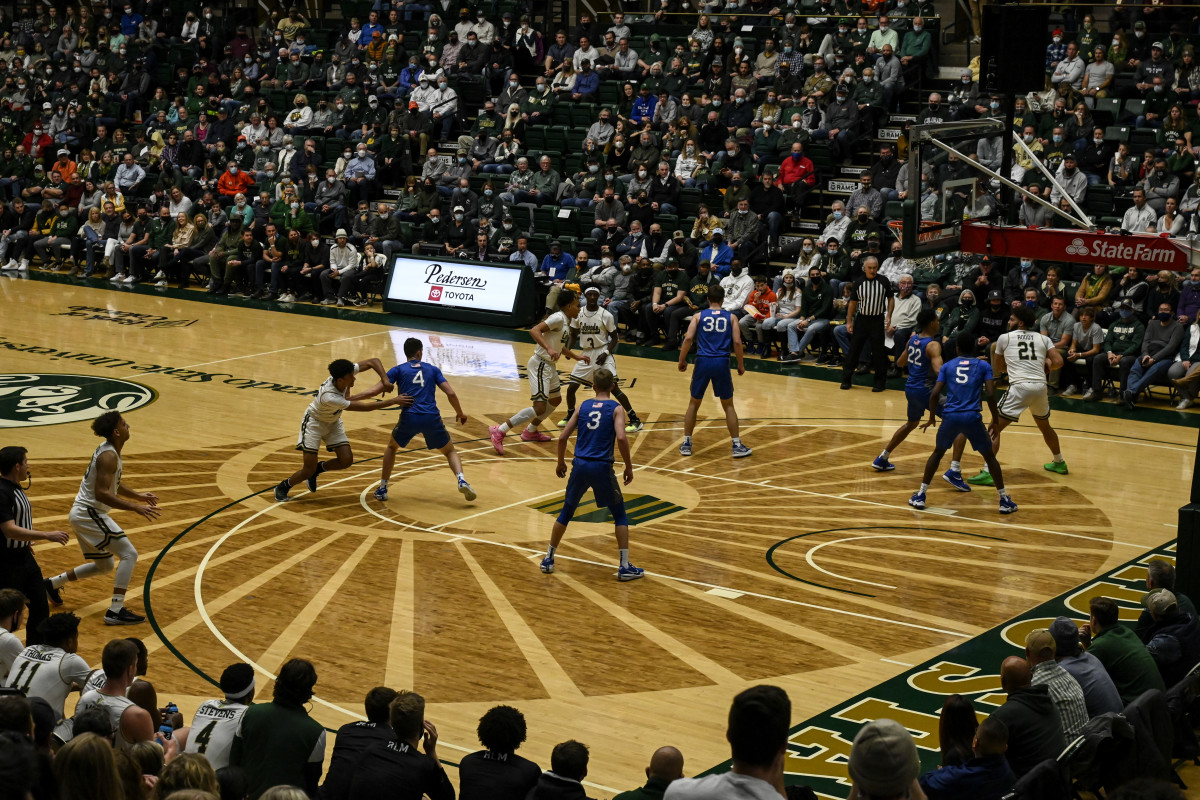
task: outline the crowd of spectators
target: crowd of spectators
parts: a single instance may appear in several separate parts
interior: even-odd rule
[[[709,282],[721,282],[752,354],[840,364],[848,355],[846,316],[870,260],[896,299],[886,326],[888,356],[898,356],[922,306],[938,309],[946,342],[976,328],[985,348],[1007,326],[1006,308],[1028,302],[1044,310],[1041,326],[1069,359],[1054,388],[1098,400],[1110,386],[1131,408],[1145,387],[1176,380],[1180,407],[1192,404],[1198,382],[1200,285],[1171,275],[982,258],[966,253],[908,262],[885,225],[913,193],[925,218],[985,218],[998,213],[996,187],[958,156],[928,158],[917,186],[909,186],[907,122],[896,141],[874,145],[876,132],[933,78],[938,59],[932,3],[895,0],[861,6],[847,0],[797,7],[758,2],[690,14],[670,0],[659,10],[541,28],[521,10],[425,3],[362,5],[360,18],[312,21],[294,7],[252,26],[224,15],[135,1],[75,7],[22,4],[0,27],[0,271],[13,275],[33,267],[119,284],[202,285],[209,293],[340,306],[367,304],[384,284],[390,257],[407,252],[524,263],[536,274],[543,299],[562,283],[596,284],[629,340],[674,347]],[[950,89],[923,94],[916,123],[1015,115],[1012,176],[1054,206],[1132,231],[1188,235],[1200,230],[1200,188],[1192,140],[1200,83],[1192,46],[1171,18],[1133,12],[1110,19],[1111,42],[1090,14],[1047,47],[1047,89],[1014,99],[984,92],[969,69]],[[826,207],[817,162],[834,165],[867,155],[856,190]],[[968,147],[967,158],[999,170],[1004,139],[996,136]],[[1017,212],[1022,225],[1069,225],[1069,221],[1026,199]],[[1034,158],[1057,178],[1055,187],[1033,166]],[[953,182],[979,177],[972,192]]]
[[[102,648],[101,669],[93,673],[79,656],[78,618],[69,612],[56,613],[39,625],[43,643],[19,648],[24,598],[13,589],[0,590],[0,663],[11,691],[0,697],[0,779],[7,797],[115,800],[329,800],[389,796],[455,800],[586,800],[589,747],[572,739],[553,747],[548,771],[517,753],[527,736],[525,715],[509,705],[494,706],[479,719],[477,734],[483,749],[465,756],[457,766],[457,791],[438,755],[438,731],[420,694],[376,686],[365,695],[363,720],[342,725],[327,756],[327,732],[306,710],[319,678],[311,662],[295,658],[281,666],[269,700],[256,697],[255,670],[246,663],[233,663],[220,675],[221,696],[203,703],[189,722],[172,703],[160,708],[156,688],[147,678],[148,656],[138,639],[113,639]],[[1066,787],[1052,788],[1056,760],[1076,736],[1110,737],[1115,717],[1149,732],[1119,760],[1138,765],[1119,780],[1168,776],[1171,761],[1153,749],[1169,694],[1200,664],[1200,626],[1192,600],[1176,592],[1174,566],[1158,558],[1148,563],[1143,613],[1134,625],[1121,624],[1116,603],[1107,597],[1092,597],[1086,625],[1063,616],[1026,636],[1024,655],[1006,657],[999,671],[1005,701],[981,721],[973,701],[956,694],[946,700],[939,720],[940,765],[924,774],[911,732],[889,718],[867,722],[854,738],[848,762],[853,797],[997,800],[1030,781],[1042,787],[1039,797],[1069,797]],[[684,779],[684,755],[671,745],[658,748],[650,758],[644,786],[617,795],[615,800],[721,800],[731,797],[816,798],[809,787],[785,784],[784,765],[792,722],[790,699],[778,686],[754,686],[735,696],[727,719],[732,769],[700,778]],[[36,679],[28,667],[55,662],[55,674]],[[65,700],[74,691],[83,691],[70,718],[65,715]]]

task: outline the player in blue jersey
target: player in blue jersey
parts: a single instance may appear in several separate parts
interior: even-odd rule
[[[912,334],[905,349],[896,361],[896,369],[907,367],[908,373],[905,388],[905,395],[907,402],[907,421],[896,430],[887,446],[873,462],[872,467],[878,471],[890,471],[896,468],[889,460],[890,455],[918,425],[928,407],[934,381],[942,365],[942,352],[939,336],[940,324],[937,314],[932,308],[920,310],[916,322],[917,331]]]
[[[540,564],[541,572],[552,573],[555,568],[555,553],[584,494],[591,488],[597,506],[608,508],[614,520],[620,560],[617,575],[619,581],[629,581],[644,577],[644,570],[634,566],[628,561],[629,539],[628,521],[620,486],[612,470],[614,442],[620,451],[624,463],[623,482],[627,486],[633,479],[633,469],[626,431],[626,413],[610,394],[615,384],[615,375],[604,369],[597,369],[591,377],[595,398],[584,401],[560,433],[557,444],[558,461],[555,474],[561,479],[567,475],[565,456],[567,442],[571,434],[578,428],[571,471],[562,508],[553,526],[547,554]]]
[[[691,383],[690,398],[684,421],[684,439],[679,449],[681,456],[692,456],[692,435],[700,406],[710,382],[714,393],[721,401],[732,442],[732,454],[735,459],[751,456],[752,450],[741,442],[739,435],[739,421],[733,402],[733,385],[730,373],[729,358],[731,351],[736,357],[739,377],[745,373],[743,349],[739,325],[731,313],[722,308],[726,291],[718,284],[709,285],[707,296],[709,308],[694,314],[680,351],[678,366],[680,372],[687,372],[687,356],[694,341],[698,345]]]
[[[415,338],[407,338],[404,344],[404,352],[408,361],[389,370],[386,374],[388,380],[400,389],[400,393],[412,398],[411,404],[403,410],[382,458],[381,480],[374,494],[375,500],[386,501],[388,497],[388,484],[398,449],[405,446],[419,434],[423,435],[426,447],[431,450],[436,450],[445,456],[458,481],[458,490],[471,502],[478,496],[464,477],[461,460],[441,419],[436,394],[438,389],[444,392],[454,409],[457,422],[464,425],[467,421],[458,396],[446,380],[438,367],[422,361],[423,343]]]
[[[991,434],[982,421],[981,397],[987,400],[994,428],[999,417],[995,400],[993,372],[990,363],[975,357],[976,341],[974,334],[962,333],[956,339],[958,356],[942,364],[930,397],[928,421],[921,425],[922,430],[936,425],[936,412],[942,391],[946,391],[946,400],[941,412],[943,423],[937,434],[935,447],[926,464],[921,487],[909,500],[909,505],[918,509],[925,509],[927,489],[946,451],[952,447],[958,437],[963,436],[983,458],[993,477],[999,496],[999,510],[1001,514],[1011,514],[1019,508],[1005,490],[1002,473],[994,454]]]

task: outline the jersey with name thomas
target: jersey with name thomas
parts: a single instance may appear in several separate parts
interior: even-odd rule
[[[1045,362],[1048,353],[1054,346],[1053,340],[1037,331],[1017,329],[1006,332],[997,339],[997,351],[1003,355],[1010,384],[1025,383],[1046,384]]]
[[[545,341],[559,352],[568,344],[570,335],[569,320],[566,314],[561,311],[557,311],[546,318],[545,323],[548,328],[544,335]],[[551,360],[547,351],[541,344],[537,344],[535,350],[535,356],[543,361],[550,362]]]
[[[327,423],[333,422],[338,418],[342,411],[350,405],[350,401],[343,390],[337,388],[334,377],[329,377],[321,386],[306,412],[308,416],[318,422]]]
[[[387,372],[388,377],[395,385],[398,392],[413,398],[412,405],[405,409],[401,414],[429,415],[436,416],[440,414],[436,400],[437,387],[446,381],[439,368],[423,361],[415,360],[394,367]]]
[[[709,308],[700,312],[697,324],[697,357],[716,358],[727,358],[732,351],[733,343],[732,335],[733,318],[730,312],[724,309],[713,309]]]
[[[614,459],[613,448],[617,437],[613,419],[618,403],[612,399],[602,400],[593,398],[583,402],[578,412],[577,435],[574,454],[574,458],[592,461],[606,461],[611,463]]]
[[[610,334],[617,330],[617,323],[611,312],[604,308],[599,308],[593,312],[584,307],[580,311],[577,317],[570,322],[571,329],[577,333],[580,348],[585,351],[594,351],[607,349],[610,339]]]
[[[8,672],[4,685],[22,691],[29,697],[42,697],[54,710],[59,721],[63,718],[65,701],[75,684],[82,685],[88,680],[91,669],[83,658],[73,653],[68,653],[61,648],[44,645],[29,645],[17,656]]]
[[[932,388],[934,377],[930,370],[930,365],[928,360],[927,349],[929,343],[936,340],[932,337],[923,337],[918,334],[913,334],[907,345],[907,364],[908,376],[906,382],[906,391],[927,392]]]
[[[990,363],[973,357],[961,356],[944,363],[939,373],[938,380],[946,388],[946,401],[942,415],[982,413],[982,393],[986,382],[993,379],[993,372]]]

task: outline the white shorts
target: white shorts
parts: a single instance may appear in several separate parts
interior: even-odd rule
[[[344,428],[343,422],[340,416],[332,422],[319,422],[306,413],[301,426],[295,449],[310,453],[318,453],[323,440],[327,450],[332,451],[337,447],[349,444]]]
[[[999,414],[1003,417],[1013,422],[1017,421],[1024,410],[1030,410],[1035,419],[1047,419],[1050,414],[1046,384],[1023,382],[1010,385],[997,407]]]
[[[601,355],[608,352],[607,347],[593,350],[584,351],[580,354],[590,357],[591,361],[586,364],[581,361],[577,361],[570,375],[569,380],[574,383],[589,387],[592,385],[592,376],[597,369],[605,369],[617,377],[617,364],[614,355],[610,353],[606,359],[604,365],[597,366],[596,359]]]
[[[69,523],[76,536],[84,558],[90,560],[96,560],[114,557],[109,547],[116,540],[126,538],[126,534],[106,513],[90,507],[73,505],[68,516]]]
[[[535,402],[548,400],[561,395],[561,381],[557,369],[553,363],[534,355],[530,359],[527,364],[527,369],[531,400]]]

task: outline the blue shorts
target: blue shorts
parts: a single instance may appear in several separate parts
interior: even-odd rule
[[[991,453],[993,448],[992,442],[980,413],[956,413],[943,415],[942,424],[937,433],[936,447],[941,450],[950,450],[958,435],[964,435],[975,451],[981,454]]]
[[[691,383],[691,398],[702,399],[711,381],[714,395],[722,400],[733,398],[733,385],[728,357],[697,357],[694,364]]]
[[[398,423],[392,431],[392,438],[401,447],[405,447],[417,434],[423,434],[427,449],[439,450],[449,444],[451,440],[440,417],[436,415],[403,413]]]
[[[905,394],[907,401],[907,418],[909,422],[920,422],[928,411],[932,392],[930,388],[918,389],[905,388]],[[942,395],[938,410],[934,412],[936,416],[941,416],[941,405],[945,403]]]
[[[588,488],[592,490],[597,506],[608,508],[614,519],[615,525],[629,525],[620,485],[609,461],[592,461],[578,458],[574,460],[568,480],[563,506],[556,520],[561,524],[568,525]]]

